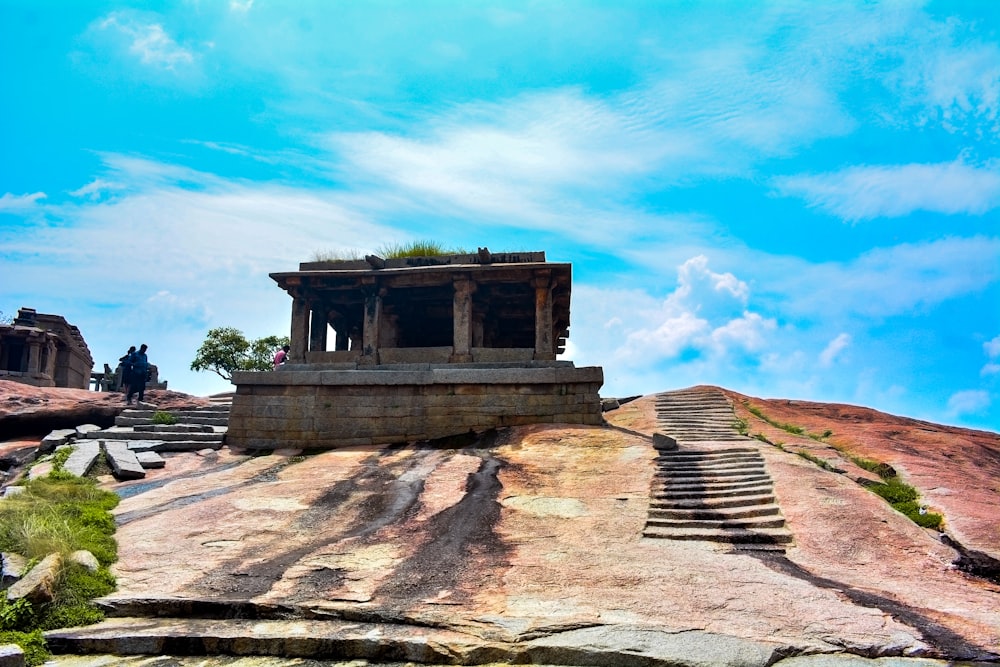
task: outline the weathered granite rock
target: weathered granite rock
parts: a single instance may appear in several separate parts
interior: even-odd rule
[[[97,392],[81,389],[45,387],[35,387],[7,380],[0,380],[0,432],[7,438],[29,434],[43,434],[55,429],[74,428],[79,425],[91,423],[103,427],[111,426],[116,416],[126,408],[122,394],[113,392]],[[148,390],[145,395],[157,405],[148,404],[148,408],[175,409],[212,405],[210,400],[167,390]]]
[[[70,561],[78,564],[95,573],[100,567],[100,564],[96,557],[88,550],[78,550],[71,553],[69,557]]]
[[[664,451],[672,451],[678,449],[678,444],[675,438],[659,432],[653,433],[653,444],[656,449]]]
[[[876,476],[857,467],[846,455],[855,456],[888,464],[909,484],[917,488],[930,511],[944,514],[947,535],[964,548],[981,554],[1000,566],[1000,494],[996,482],[1000,477],[1000,434],[941,425],[883,413],[867,408],[849,405],[752,398],[726,390],[733,401],[739,415],[747,420],[753,433],[761,433],[788,448],[803,450],[822,458],[837,459],[851,478],[878,480]],[[812,434],[832,433],[822,443],[803,435],[795,435],[765,423],[746,409],[746,404],[752,404],[774,421],[802,427]],[[982,571],[984,560],[959,563],[973,571]]]
[[[2,552],[0,556],[0,587],[7,588],[17,581],[22,577],[27,566],[27,559],[20,555],[12,552]]]
[[[57,553],[52,553],[41,561],[20,579],[7,589],[7,599],[12,601],[24,598],[34,603],[43,603],[50,602],[54,596],[55,587],[62,562],[62,557]]]

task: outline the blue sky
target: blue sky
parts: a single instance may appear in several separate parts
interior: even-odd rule
[[[992,2],[282,2],[259,0],[140,2],[0,0],[0,310],[10,316],[23,306],[62,315],[81,328],[99,367],[142,341],[172,388],[202,395],[231,388],[216,376],[187,370],[209,327],[233,325],[253,337],[288,332],[291,301],[266,274],[293,269],[319,252],[370,251],[391,244],[427,238],[470,249],[545,250],[550,260],[573,262],[574,286],[568,359],[605,368],[604,395],[642,394],[705,383],[759,396],[851,403],[938,422],[1000,431],[1000,3]]]

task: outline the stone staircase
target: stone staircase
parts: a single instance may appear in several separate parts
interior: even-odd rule
[[[773,493],[773,483],[754,441],[737,433],[735,413],[726,395],[708,388],[659,394],[656,400],[658,424],[662,432],[674,439],[678,444],[660,443],[650,509],[643,535],[650,538],[708,541],[727,544],[738,550],[759,550],[782,551],[792,540]]]
[[[178,420],[173,424],[157,424],[152,421],[157,410],[155,406],[143,403],[122,412],[116,419],[114,427],[83,433],[85,439],[99,442],[116,477],[120,479],[137,479],[145,476],[145,469],[165,467],[165,460],[158,454],[162,452],[193,451],[222,448],[227,430],[230,402],[221,399],[208,406],[189,409],[176,409],[166,410]]]

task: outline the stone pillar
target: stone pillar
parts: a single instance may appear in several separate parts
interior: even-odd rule
[[[46,362],[45,366],[42,370],[42,372],[54,379],[55,373],[57,351],[55,342],[50,339],[46,343],[47,349]]]
[[[450,359],[451,363],[467,363],[472,361],[471,349],[473,338],[472,296],[476,289],[477,284],[466,276],[454,278],[453,317],[453,352]]]
[[[308,348],[308,339],[310,311],[307,301],[300,297],[293,298],[291,323],[289,358],[290,363],[305,363],[305,355]]]
[[[362,325],[362,348],[358,364],[367,365],[378,365],[379,337],[381,322],[382,299],[384,295],[378,284],[374,282],[363,286],[365,294],[364,311],[364,317]]]
[[[35,340],[28,341],[27,350],[27,366],[26,371],[29,375],[34,376],[39,375],[41,371],[40,365],[41,351],[41,341]]]
[[[327,342],[328,320],[329,311],[325,308],[314,308],[312,312],[309,349],[312,351],[326,351]]]
[[[555,360],[553,333],[553,307],[551,277],[551,271],[544,270],[536,273],[534,278],[535,294],[535,343],[534,360]]]

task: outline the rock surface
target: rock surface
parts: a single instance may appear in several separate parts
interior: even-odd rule
[[[102,481],[124,497],[117,509],[119,560],[114,569],[120,589],[103,602],[112,616],[101,625],[49,632],[51,642],[103,652],[130,646],[168,653],[180,647],[221,647],[234,654],[309,655],[360,659],[389,662],[419,659],[473,665],[489,661],[603,665],[707,664],[766,665],[818,654],[801,665],[931,664],[909,659],[1000,660],[1000,586],[955,568],[959,554],[932,531],[921,529],[847,476],[826,471],[793,453],[751,439],[765,462],[792,541],[784,553],[736,551],[721,544],[642,538],[656,472],[656,396],[648,396],[605,413],[608,427],[531,426],[504,430],[457,450],[422,442],[405,446],[356,447],[298,457],[293,451],[252,457],[226,447],[205,458],[193,452],[166,453],[167,465],[137,482]],[[912,460],[888,457],[896,418],[874,412],[862,443],[871,458],[884,457],[926,495]],[[967,447],[976,433],[939,427],[933,456]],[[839,447],[855,446],[847,427],[822,416],[807,429],[833,430]],[[950,508],[934,500],[949,525],[963,525],[960,503]],[[975,549],[995,551],[999,539],[986,536]],[[954,451],[953,466],[979,465]],[[960,537],[977,534],[967,526]]]
[[[125,408],[123,394],[114,392],[96,392],[83,389],[36,387],[7,380],[0,380],[0,437],[7,439],[30,434],[43,436],[53,430],[63,428],[74,429],[78,426],[90,423],[102,427],[112,426],[115,417]],[[150,390],[146,392],[146,400],[163,409],[205,405],[211,404],[207,399],[167,390]]]

